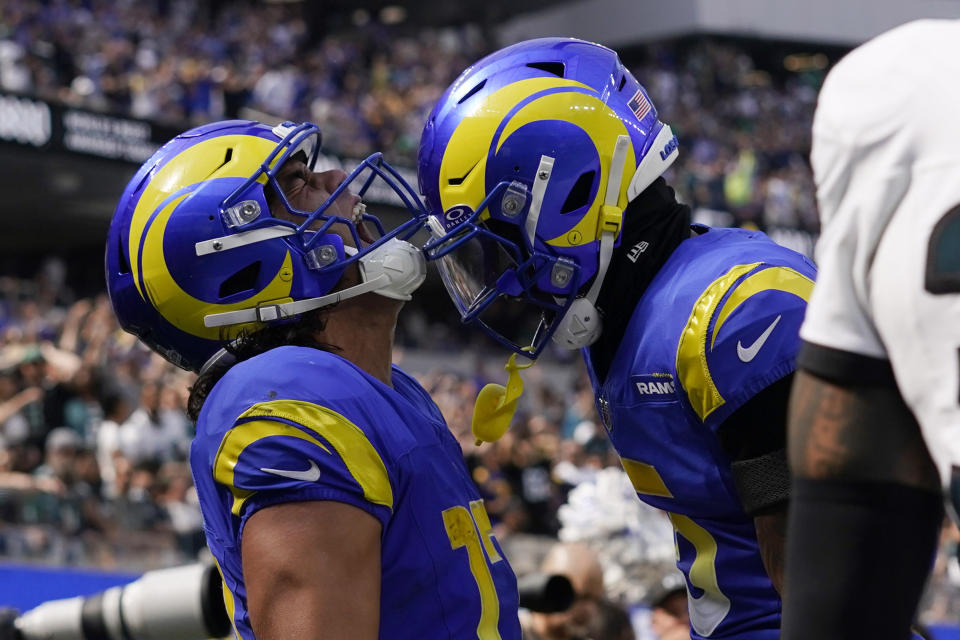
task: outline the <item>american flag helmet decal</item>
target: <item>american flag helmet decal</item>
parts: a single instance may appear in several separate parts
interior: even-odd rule
[[[651,109],[651,105],[642,91],[639,88],[628,102],[628,106],[638,119],[642,119]]]

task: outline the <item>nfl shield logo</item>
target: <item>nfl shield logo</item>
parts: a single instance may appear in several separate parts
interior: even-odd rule
[[[598,411],[603,424],[608,432],[612,432],[613,428],[611,410],[609,403],[605,398],[601,396],[597,400]]]

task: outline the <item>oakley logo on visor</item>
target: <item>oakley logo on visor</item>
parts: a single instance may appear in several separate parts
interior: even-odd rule
[[[452,207],[444,212],[444,218],[446,223],[450,224],[454,224],[471,215],[473,212],[472,208],[467,205],[457,205]]]

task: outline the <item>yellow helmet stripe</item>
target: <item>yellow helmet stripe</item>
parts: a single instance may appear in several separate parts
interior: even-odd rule
[[[617,141],[621,135],[629,137],[628,131],[619,116],[599,99],[592,91],[588,93],[575,88],[570,88],[564,91],[545,92],[519,109],[507,123],[498,142],[498,150],[505,140],[518,129],[530,123],[546,119],[549,114],[564,113],[564,120],[579,127],[589,134],[599,153],[601,178],[609,174]],[[606,193],[603,188],[607,181],[601,179],[594,200],[590,205],[588,212],[573,228],[554,238],[547,240],[547,244],[559,247],[570,247],[594,241],[598,236],[599,207],[604,203]],[[627,205],[627,188],[636,166],[632,141],[627,148],[627,158],[634,159],[623,164],[617,203],[621,210]],[[571,161],[567,158],[555,158],[555,164]]]
[[[204,326],[204,316],[250,308],[269,302],[278,303],[290,301],[292,282],[292,256],[287,250],[279,271],[265,287],[246,300],[227,304],[220,304],[195,298],[181,288],[168,270],[163,249],[163,240],[166,228],[173,212],[188,195],[189,191],[171,198],[170,190],[179,191],[184,183],[193,184],[210,178],[229,177],[245,178],[255,173],[263,160],[275,147],[275,143],[259,137],[234,135],[217,137],[197,144],[164,165],[146,188],[138,202],[132,218],[129,238],[131,272],[140,294],[162,313],[165,319],[177,328],[191,335],[213,340],[221,338],[221,328]],[[232,149],[230,162],[219,166],[213,174],[184,176],[201,168],[203,173],[225,157],[227,149]],[[230,328],[231,335],[246,327],[259,326],[257,322]]]
[[[510,84],[493,93],[472,113],[465,116],[451,135],[442,159],[439,178],[439,190],[444,211],[458,204],[466,204],[474,208],[486,197],[485,178],[487,153],[493,143],[494,137],[508,113],[527,97],[545,90],[566,87],[592,90],[587,85],[571,80],[552,77],[541,77],[522,80]]]
[[[217,177],[248,177],[256,172],[264,158],[276,147],[276,143],[255,136],[227,135],[209,139],[188,148],[162,166],[148,183],[138,201],[131,218],[129,237],[129,252],[133,279],[142,296],[144,291],[140,287],[139,266],[134,258],[142,241],[142,236],[159,206],[173,194],[182,190],[185,185],[196,184],[204,180]],[[231,150],[230,161],[224,164],[228,149]],[[210,167],[218,167],[214,173],[208,173]]]
[[[144,267],[144,281],[146,297],[156,309],[161,310],[165,319],[179,329],[192,335],[214,340],[220,338],[220,327],[205,327],[203,318],[209,314],[222,313],[254,307],[258,304],[269,302],[277,303],[290,301],[292,282],[292,259],[289,250],[285,254],[282,264],[274,278],[259,292],[245,300],[228,304],[219,304],[195,298],[181,288],[168,269],[163,250],[164,231],[173,210],[180,200],[176,199],[164,208],[146,231],[141,255],[136,260],[150,266]],[[245,326],[257,326],[257,323],[249,323]],[[239,330],[243,325],[238,325],[235,330]]]

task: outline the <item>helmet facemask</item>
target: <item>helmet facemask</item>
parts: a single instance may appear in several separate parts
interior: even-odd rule
[[[375,292],[393,299],[407,300],[425,278],[425,266],[420,252],[406,241],[423,228],[424,211],[418,197],[400,175],[377,152],[360,163],[330,194],[318,208],[311,210],[299,209],[292,204],[277,177],[284,164],[300,155],[310,171],[316,166],[321,133],[314,125],[286,123],[275,128],[274,132],[285,137],[259,169],[223,201],[220,210],[225,222],[235,232],[231,237],[209,240],[207,246],[218,241],[222,247],[227,243],[257,242],[282,237],[300,253],[307,269],[318,276],[331,273],[342,274],[353,262],[358,264],[361,280],[359,284],[322,295],[290,302],[206,316],[206,326],[223,326],[252,321],[269,322],[294,316],[369,292]],[[362,198],[378,178],[388,183],[413,216],[388,232],[378,216],[367,213]],[[334,211],[334,204],[354,184],[361,185],[355,194],[361,198],[348,217]],[[259,199],[267,203],[267,215],[243,215],[244,209],[255,210]],[[243,200],[251,191],[255,194],[253,200]],[[264,178],[267,186],[260,187]]]
[[[495,188],[477,211],[468,213],[447,231],[437,215],[427,219],[432,238],[423,248],[428,260],[435,260],[443,282],[464,323],[476,322],[492,337],[511,350],[531,358],[536,358],[546,345],[551,333],[550,328],[566,311],[580,286],[580,270],[574,262],[560,256],[532,252],[530,243],[519,226],[490,216],[489,205],[495,200],[501,204],[525,189],[520,182],[502,183]],[[549,280],[554,286],[546,292],[537,284]],[[529,201],[517,213],[528,212]]]

